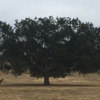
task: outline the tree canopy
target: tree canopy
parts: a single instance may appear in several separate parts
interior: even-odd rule
[[[1,21],[0,24],[0,51],[1,53],[0,58],[0,62],[1,66],[0,67],[1,71],[6,72],[10,72],[15,75],[20,75],[28,71],[32,77],[44,77],[44,83],[45,85],[49,85],[49,77],[63,77],[67,76],[70,72],[75,71],[79,71],[77,72],[85,74],[89,73],[98,72],[100,69],[100,28],[98,27],[94,27],[92,23],[85,23],[81,22],[78,18],[74,19],[62,17],[62,18],[56,17],[58,18],[53,18],[51,15],[50,17],[38,18],[35,17],[34,19],[28,18],[25,19],[20,21],[16,20],[15,19],[15,24],[13,29],[9,24],[7,24]]]

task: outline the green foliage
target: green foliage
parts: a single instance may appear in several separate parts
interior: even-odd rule
[[[24,52],[24,55],[30,63],[29,64],[29,69],[32,76],[36,76],[43,75],[42,73],[46,71],[48,71],[48,72],[54,69],[54,71],[57,66],[58,70],[60,68],[59,65],[63,66],[67,65],[66,60],[67,52],[68,54],[67,49],[68,49],[67,44],[71,35],[73,32],[71,25],[69,27],[69,19],[63,18],[58,18],[54,19],[51,15],[49,18],[36,18],[33,20],[29,18],[25,18],[27,19],[21,21],[21,22],[16,21],[15,28],[16,29],[15,33],[18,39],[17,42],[20,42],[18,43],[24,45],[19,48]],[[42,69],[40,70],[44,71],[41,73],[41,71],[36,68]],[[34,72],[34,68],[35,70],[37,72]],[[62,74],[58,75],[61,76],[62,76]],[[63,67],[62,68],[63,70]],[[37,74],[38,73],[40,74]]]
[[[61,18],[57,17],[58,18],[53,18],[51,15],[50,17],[38,18],[31,19],[29,18],[24,19],[19,22],[17,19],[15,22],[15,27],[13,28],[9,25],[5,24],[7,23],[0,22],[0,52],[2,53],[0,56],[0,62],[1,66],[0,68],[2,71],[7,70],[11,70],[12,74],[19,75],[28,71],[29,71],[31,76],[36,77],[40,77],[44,76],[45,78],[46,72],[48,76],[59,77],[64,77],[68,75],[72,71],[78,71],[83,74],[96,72],[100,70],[99,58],[100,52],[100,28],[94,27],[92,23],[82,23],[77,17],[76,19],[66,18],[65,17]],[[5,61],[11,64],[10,65],[10,66],[6,65],[5,67]]]
[[[99,54],[95,56],[94,57],[94,61],[93,61],[95,66],[95,70],[98,72],[100,72],[100,55]]]
[[[86,74],[89,73],[93,73],[95,68],[94,69],[93,62],[93,61],[90,56],[82,55],[84,56],[81,56],[80,60],[77,62],[76,67],[77,65],[76,70],[80,71],[78,72],[80,73]]]

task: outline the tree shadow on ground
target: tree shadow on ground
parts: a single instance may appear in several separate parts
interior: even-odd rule
[[[89,84],[91,85],[87,84],[52,84],[48,85],[40,84],[2,84],[1,87],[21,87],[19,86],[24,87],[37,86],[52,86],[57,87],[61,86],[64,87],[62,86],[71,87],[87,87],[100,86],[100,85],[93,85]]]

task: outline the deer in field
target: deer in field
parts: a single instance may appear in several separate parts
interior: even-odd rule
[[[4,79],[1,79],[0,82],[0,86],[1,84]]]

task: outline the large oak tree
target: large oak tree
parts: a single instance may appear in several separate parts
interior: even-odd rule
[[[1,51],[0,60],[0,65],[1,63],[0,69],[4,72],[10,72],[15,75],[20,75],[28,71],[31,76],[34,77],[44,77],[44,83],[45,85],[49,85],[49,77],[64,77],[68,75],[71,71],[77,71],[84,74],[92,72],[96,72],[100,70],[99,63],[99,58],[98,60],[100,54],[99,49],[100,51],[100,39],[99,41],[100,35],[100,29],[98,28],[94,28],[92,24],[90,23],[83,23],[79,20],[77,19],[65,18],[53,18],[51,15],[50,17],[40,18],[36,18],[32,19],[28,18],[25,19],[20,21],[20,22],[16,19],[14,28],[7,24],[2,22],[0,22],[0,38],[1,36],[0,43],[0,53]]]

